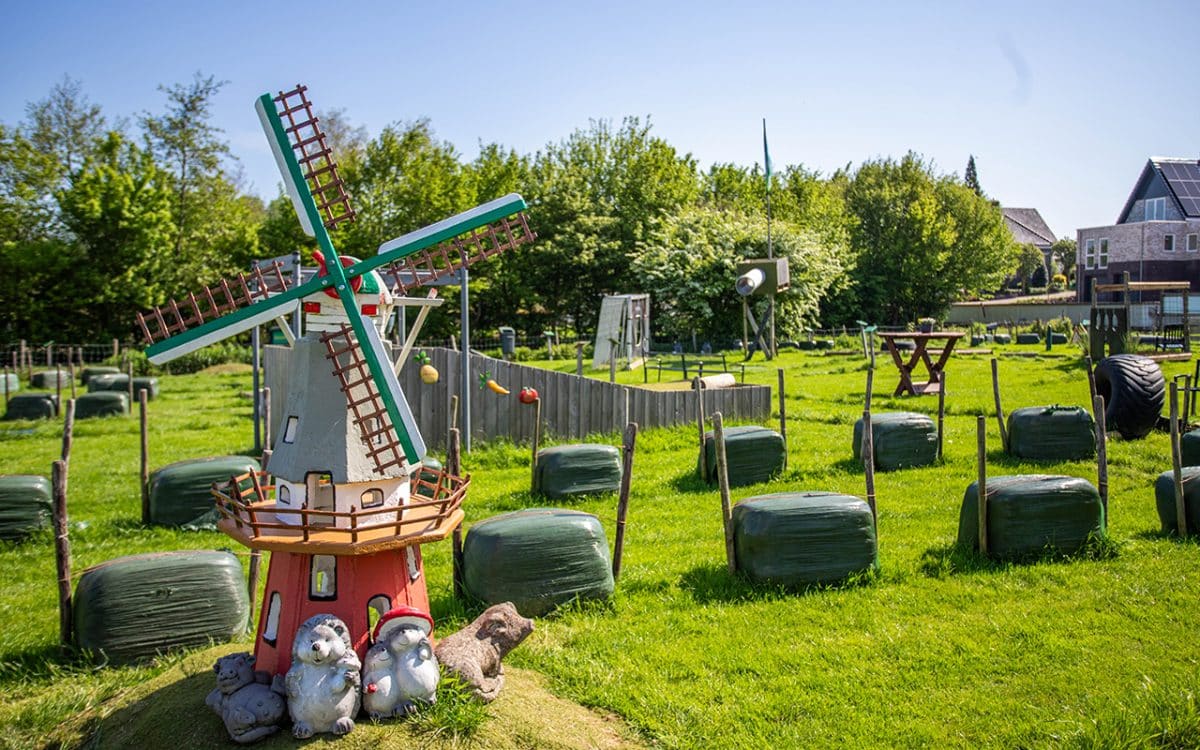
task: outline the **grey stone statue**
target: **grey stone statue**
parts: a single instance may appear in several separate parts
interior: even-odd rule
[[[353,648],[345,622],[331,615],[313,615],[301,625],[293,642],[292,663],[285,677],[289,713],[293,721],[293,735],[301,740],[319,733],[347,734],[354,729],[353,717],[358,713],[360,705],[360,662]]]
[[[534,630],[533,621],[520,615],[512,603],[506,602],[488,608],[473,622],[459,631],[439,641],[435,649],[436,658],[447,671],[457,675],[473,688],[473,694],[485,703],[494,700],[503,686],[502,659]]]
[[[221,717],[231,738],[239,744],[248,744],[269,736],[278,731],[286,710],[284,696],[267,685],[268,677],[265,672],[254,672],[255,657],[248,653],[242,652],[220,657],[214,665],[217,687],[207,695],[206,704]]]
[[[440,671],[428,637],[419,627],[412,625],[400,625],[393,628],[369,649],[364,663],[363,700],[364,708],[373,719],[411,715],[422,705],[431,705],[436,702],[436,693],[440,678]]]

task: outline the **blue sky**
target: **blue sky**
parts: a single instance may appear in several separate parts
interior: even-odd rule
[[[919,151],[941,171],[961,173],[973,153],[984,190],[1005,205],[1038,208],[1058,236],[1114,221],[1149,155],[1200,157],[1200,2],[832,3],[786,2],[418,2],[318,3],[50,2],[6,4],[4,62],[0,69],[0,122],[12,125],[65,74],[77,79],[111,119],[163,108],[158,85],[188,81],[197,70],[229,81],[213,109],[253,191],[271,198],[277,191],[278,175],[252,109],[256,95],[304,82],[317,108],[339,108],[373,135],[390,122],[429,117],[439,138],[452,142],[467,160],[482,141],[495,141],[529,154],[596,119],[649,115],[656,133],[706,167],[714,162],[761,163],[761,118],[767,118],[774,167],[798,163],[826,172],[875,157]]]

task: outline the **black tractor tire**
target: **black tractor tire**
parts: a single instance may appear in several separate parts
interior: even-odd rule
[[[1095,380],[1097,393],[1104,398],[1107,430],[1116,430],[1123,438],[1131,440],[1143,438],[1152,431],[1158,421],[1165,399],[1165,379],[1156,361],[1143,356],[1131,354],[1117,354],[1101,360],[1095,367]]]

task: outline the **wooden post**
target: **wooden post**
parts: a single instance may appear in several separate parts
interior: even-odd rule
[[[977,465],[978,469],[977,492],[977,529],[980,555],[988,556],[987,520],[986,444],[986,417],[980,414],[977,418]]]
[[[996,358],[991,358],[991,368],[994,400],[997,420],[1003,449],[1007,452],[1008,448],[1008,438],[1001,404],[1001,400],[998,379],[998,362]]]
[[[620,573],[624,543],[627,511],[630,492],[633,463],[638,425],[633,422],[629,422],[626,427],[623,441],[622,456],[623,462],[619,496],[617,510],[616,531],[613,554],[612,571],[614,582],[618,579]]]
[[[1186,509],[1182,478],[1178,399],[1178,385],[1173,380],[1170,384],[1170,433],[1172,460],[1173,480],[1177,526],[1177,535],[1181,538],[1188,536]]]
[[[780,423],[780,431],[785,449],[785,467],[786,469],[788,454],[787,445],[786,414],[785,385],[784,368],[777,368],[777,374],[779,397]]]
[[[576,342],[576,376],[583,377],[583,358],[584,342]]]
[[[62,370],[56,366],[54,371],[56,390],[56,397],[57,403],[61,405],[62,401],[62,387],[61,378]]]
[[[263,394],[263,417],[264,421],[263,432],[263,438],[265,449],[270,449],[272,445],[272,441],[271,426],[272,422],[271,401],[271,388],[269,386],[262,388]]]
[[[72,606],[70,546],[68,532],[67,489],[68,477],[68,464],[64,459],[52,463],[53,503],[53,515],[59,606],[60,643],[64,646],[69,646],[72,641],[72,625],[73,621]]]
[[[940,377],[940,383],[938,403],[937,436],[937,457],[939,461],[943,460],[945,403],[946,387],[945,372],[943,371]]]
[[[459,397],[457,394],[451,396],[449,429],[451,430],[458,429],[458,415]]]
[[[537,490],[537,473],[538,455],[540,446],[541,424],[541,402],[540,397],[534,400],[534,419],[531,454],[531,492]]]
[[[872,402],[873,384],[874,368],[869,368],[867,372],[867,379],[864,406],[864,411],[871,411]]]
[[[54,359],[53,354],[54,346],[53,342],[48,342],[46,345],[46,364],[47,368],[54,366]]]
[[[618,342],[610,338],[609,376],[609,383],[615,383],[616,375],[616,368],[617,358],[616,345]]]
[[[75,400],[68,400],[65,410],[64,426],[63,430],[61,452],[60,457],[62,461],[69,463],[73,440],[73,430],[75,418]]]
[[[127,351],[126,356],[126,372],[128,380],[127,387],[128,385],[128,402],[131,408],[134,401],[134,381],[132,356]]]
[[[1093,408],[1095,415],[1096,430],[1097,470],[1098,490],[1107,525],[1108,507],[1107,445],[1105,407],[1104,398],[1100,395],[1093,398]]]
[[[707,462],[707,456],[705,448],[705,416],[703,398],[703,389],[697,387],[695,390],[697,401],[697,405],[696,409],[700,451],[698,463],[701,473],[701,479],[707,483],[709,480],[709,468]]]
[[[732,517],[732,510],[727,472],[727,466],[724,439],[722,416],[720,412],[714,412],[713,417],[714,437],[716,448],[717,472],[722,508],[723,525],[728,569],[730,573],[736,573],[737,568]]]
[[[149,466],[148,417],[148,390],[143,388],[139,390],[138,396],[140,424],[140,455],[141,519],[143,524],[150,524]]]
[[[10,397],[10,392],[9,379],[10,371],[8,358],[6,355],[4,363],[4,392],[5,404],[6,410]]]
[[[72,399],[76,399],[76,370],[74,360],[69,365],[69,371],[71,394]]]
[[[464,592],[463,569],[463,534],[461,524],[454,529],[452,537],[452,579],[454,595],[459,598],[463,598]],[[449,430],[447,453],[446,472],[453,476],[461,476],[460,437],[460,432],[455,426]]]
[[[864,409],[863,416],[864,431],[863,440],[863,453],[865,476],[866,500],[871,510],[876,529],[877,529],[877,515],[875,491],[875,465],[873,453],[873,431],[871,427],[871,413],[869,409]]]
[[[111,343],[112,345],[112,356],[115,360],[117,358],[120,352],[119,347],[119,342],[117,338],[113,338]]]
[[[1094,403],[1097,394],[1093,362],[1090,355],[1086,355],[1085,360],[1089,390],[1089,403]]]

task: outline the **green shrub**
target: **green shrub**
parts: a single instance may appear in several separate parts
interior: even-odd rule
[[[130,350],[126,353],[105,360],[104,364],[124,368],[124,356],[128,355],[133,365],[135,376],[159,375],[164,373],[191,374],[219,364],[235,363],[252,364],[252,352],[250,347],[231,342],[220,342],[182,356],[161,367],[153,365],[141,350]]]
[[[1060,273],[1053,276],[1049,287],[1052,292],[1058,292],[1064,290],[1067,285],[1067,280],[1066,276]]]

